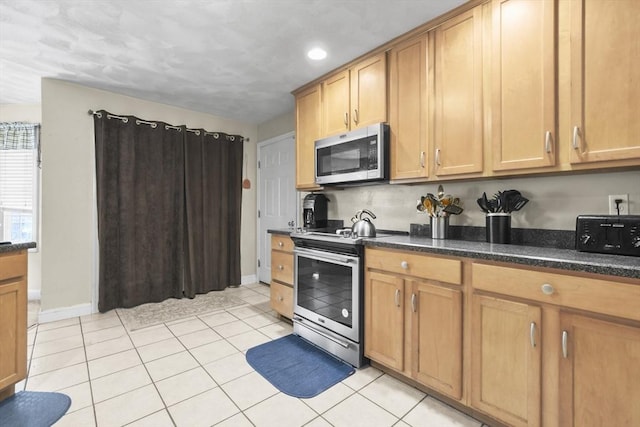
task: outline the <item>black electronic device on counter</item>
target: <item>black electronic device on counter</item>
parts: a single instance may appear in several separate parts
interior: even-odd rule
[[[636,215],[579,215],[576,221],[576,249],[579,251],[621,255],[640,256],[640,216]]]
[[[327,227],[327,212],[328,208],[327,204],[328,200],[324,194],[320,193],[312,193],[307,195],[306,195],[303,201],[303,226],[307,229],[314,229]]]

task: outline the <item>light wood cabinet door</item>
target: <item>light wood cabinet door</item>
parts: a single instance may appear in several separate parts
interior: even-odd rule
[[[560,376],[560,425],[585,427],[594,426],[640,426],[640,387],[638,383],[640,376],[640,328],[632,327],[573,314],[562,313],[561,318],[562,331],[567,334],[565,338],[558,337],[564,344],[566,351],[561,357]]]
[[[3,282],[0,286],[0,396],[5,397],[13,393],[13,385],[26,377],[27,359],[26,329],[27,323],[26,315],[27,307],[27,286],[25,277],[20,277]],[[1,391],[7,387],[11,387],[6,395]]]
[[[328,136],[350,130],[350,76],[349,70],[345,70],[330,77],[322,83],[323,97],[324,125],[322,135]]]
[[[351,68],[350,75],[350,87],[351,95],[350,99],[351,111],[351,129],[355,129],[373,124],[387,121],[387,74],[386,53],[384,52],[366,59]]]
[[[365,277],[365,355],[374,360],[399,371],[404,370],[404,279],[386,274],[371,272],[366,272]]]
[[[322,107],[321,86],[318,84],[296,95],[296,189],[308,189],[317,188],[315,181],[315,164],[314,142],[321,137],[322,127]]]
[[[614,2],[574,0],[571,7],[571,112],[573,131],[570,163],[591,162],[630,159],[640,159],[640,63],[640,3],[636,0],[618,0]]]
[[[481,7],[479,6],[447,21],[434,30],[435,44],[435,78],[434,159],[435,175],[444,176],[483,172],[482,87],[482,52]]]
[[[460,399],[462,395],[462,294],[460,290],[451,289],[418,281],[411,281],[412,347],[412,376],[418,381],[455,399]]]
[[[392,48],[390,52],[390,106],[389,117],[391,138],[390,147],[390,162],[391,166],[390,177],[393,180],[427,178],[428,174],[428,130],[427,109],[428,105],[427,80],[427,36],[423,35],[415,39],[410,40]]]
[[[516,170],[556,165],[556,89],[555,67],[556,49],[555,30],[556,0],[493,0],[492,9],[492,76],[493,80],[491,122],[493,170]]]
[[[386,56],[384,52],[361,61],[347,70],[332,75],[322,83],[324,120],[323,136],[328,136],[381,122],[387,122],[387,81]]]
[[[540,343],[541,307],[485,296],[473,295],[472,309],[471,402],[472,406],[510,425],[517,426],[538,426],[540,422],[541,380],[541,348]]]

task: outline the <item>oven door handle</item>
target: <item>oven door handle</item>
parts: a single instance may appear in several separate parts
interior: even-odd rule
[[[323,251],[312,250],[304,248],[295,248],[293,253],[300,255],[311,257],[318,260],[336,263],[337,262],[345,264],[353,263],[357,263],[358,258],[354,257],[342,256]]]
[[[350,347],[348,343],[337,339],[331,336],[308,324],[303,322],[303,319],[302,319],[298,317],[294,316],[292,320],[295,323],[297,323],[306,327],[312,330],[316,333],[340,345],[345,348],[346,348]]]

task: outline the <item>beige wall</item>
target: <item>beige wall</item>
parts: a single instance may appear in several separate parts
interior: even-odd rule
[[[20,122],[41,123],[42,112],[40,104],[0,104],[0,122]],[[28,290],[30,299],[36,299],[40,296],[41,282],[41,251],[38,247],[29,251],[28,256]],[[39,220],[41,225],[41,214]]]
[[[608,214],[608,194],[629,194],[630,214],[640,214],[640,170],[624,172],[562,175],[550,177],[536,177],[443,183],[445,192],[461,198],[465,210],[462,214],[451,219],[451,225],[485,226],[485,218],[475,200],[485,191],[489,198],[499,190],[515,189],[521,191],[530,201],[522,210],[512,215],[512,227],[560,230],[574,230],[576,216],[580,214]],[[373,211],[378,218],[374,222],[377,228],[408,231],[411,223],[429,223],[429,217],[416,212],[416,200],[427,193],[437,193],[437,184],[410,185],[386,185],[349,188],[344,190],[326,192],[330,199],[329,208],[329,217],[333,219],[343,219],[346,224],[357,210],[367,208]]]
[[[116,114],[134,115],[145,119],[162,121],[173,124],[185,124],[189,127],[242,135],[251,139],[245,146],[249,166],[255,164],[257,132],[255,125],[125,96],[52,79],[44,78],[42,82],[42,156],[43,160],[42,177],[42,309],[53,311],[62,308],[85,305],[91,302],[95,276],[96,243],[94,148],[93,119],[86,113],[90,109],[104,109]],[[241,248],[241,271],[243,276],[255,275],[256,197],[255,186],[249,190],[243,190]],[[255,181],[256,169],[250,167],[247,173],[249,178]]]
[[[259,125],[258,126],[258,142],[267,140],[274,137],[282,135],[295,130],[295,114],[293,110],[272,119]]]

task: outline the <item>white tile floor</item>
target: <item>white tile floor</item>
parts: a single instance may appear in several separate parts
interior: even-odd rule
[[[311,399],[297,399],[281,393],[247,364],[244,354],[251,347],[291,333],[291,324],[278,319],[269,307],[269,289],[267,285],[254,284],[224,290],[246,301],[247,305],[181,320],[132,332],[126,331],[115,311],[38,325],[29,329],[29,372],[26,380],[16,385],[16,390],[60,391],[72,397],[72,405],[67,413],[56,425],[77,427],[102,426],[235,426],[368,426],[482,426],[479,422],[372,367],[362,369],[323,393]]]

